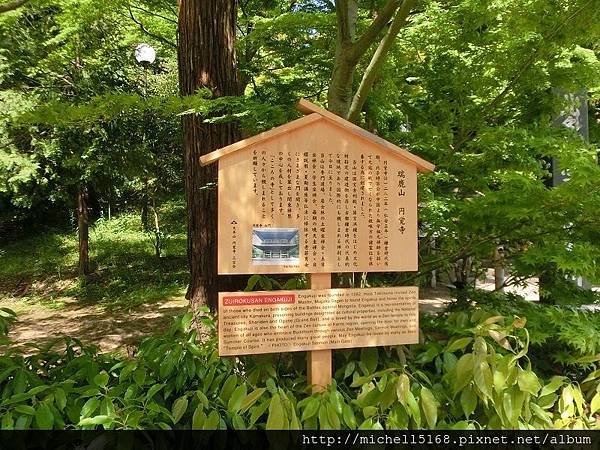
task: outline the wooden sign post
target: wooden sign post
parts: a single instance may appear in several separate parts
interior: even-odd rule
[[[300,100],[298,107],[306,116],[266,132],[215,151],[202,157],[201,164],[219,163],[218,196],[218,274],[261,274],[310,273],[310,290],[219,294],[219,352],[221,356],[308,350],[308,379],[317,391],[331,383],[332,368],[331,349],[415,343],[418,339],[418,289],[414,287],[356,289],[331,289],[331,273],[417,271],[417,171],[431,172],[434,165],[305,100]]]
[[[307,357],[308,361],[307,374],[309,384],[313,386],[313,392],[320,391],[330,384],[332,379],[332,349],[326,349],[324,350],[317,350],[309,351]],[[329,289],[331,286],[331,273],[314,273],[310,275],[310,285],[311,289]]]

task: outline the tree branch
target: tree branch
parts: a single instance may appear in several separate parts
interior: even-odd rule
[[[177,24],[177,20],[162,15],[146,9],[135,5],[130,4],[129,7],[141,11],[146,14],[163,19],[171,23]]]
[[[131,19],[138,25],[142,32],[160,41],[161,42],[174,48],[177,48],[177,45],[162,36],[156,34],[151,32],[145,28],[145,26],[134,16],[133,12],[129,6],[128,7]]]
[[[347,56],[354,61],[358,61],[371,46],[375,41],[383,29],[390,20],[400,5],[400,0],[389,0],[385,6],[381,9],[376,17],[371,24],[358,40],[353,44]]]
[[[7,12],[12,11],[22,6],[30,0],[14,0],[4,3],[0,3],[0,13],[4,13]]]
[[[380,68],[383,64],[392,44],[400,30],[407,22],[407,18],[411,10],[415,3],[415,0],[404,0],[398,10],[388,31],[381,41],[372,58],[364,74],[358,89],[353,98],[351,106],[348,115],[348,120],[355,123],[359,116],[368,95],[372,88]]]

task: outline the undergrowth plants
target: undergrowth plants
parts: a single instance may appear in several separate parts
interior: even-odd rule
[[[175,319],[168,332],[144,339],[133,356],[125,357],[114,354],[102,354],[74,339],[66,339],[61,350],[45,347],[28,357],[8,352],[0,357],[0,425],[2,429],[56,428],[79,429],[277,429],[394,429],[597,428],[596,414],[600,407],[600,370],[590,370],[578,380],[559,375],[546,377],[537,373],[529,357],[531,342],[525,317],[498,315],[478,307],[473,313],[453,312],[440,319],[447,323],[446,331],[432,328],[437,319],[425,319],[421,343],[416,345],[336,351],[334,381],[323,392],[312,394],[306,381],[304,354],[298,353],[221,359],[218,355],[214,321],[207,312],[195,318],[189,313]]]

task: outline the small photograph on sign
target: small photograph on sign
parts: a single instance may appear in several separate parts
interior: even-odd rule
[[[253,228],[252,235],[252,263],[255,265],[299,265],[299,229],[295,228]]]

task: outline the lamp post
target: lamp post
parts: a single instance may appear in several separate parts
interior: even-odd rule
[[[147,97],[147,72],[149,67],[156,60],[156,52],[154,48],[148,44],[144,43],[140,43],[136,48],[134,53],[136,61],[142,66],[144,71],[142,95],[145,103]],[[149,201],[148,196],[148,183],[147,178],[144,178],[144,184],[142,198],[142,206],[141,217],[142,227],[145,232],[149,231],[148,220],[148,205]],[[160,230],[158,226],[158,219],[156,215],[156,211],[154,211],[155,219],[155,238],[156,236],[155,246],[156,254],[160,257]],[[146,136],[145,134],[149,124],[145,123],[144,130],[141,141],[146,142]],[[144,112],[144,121],[147,121],[147,117]]]
[[[156,57],[156,52],[154,48],[148,44],[142,43],[136,47],[135,52],[135,58],[138,63],[143,67],[144,71],[144,86],[143,97],[146,98],[147,92],[147,70],[150,65],[155,61]]]

